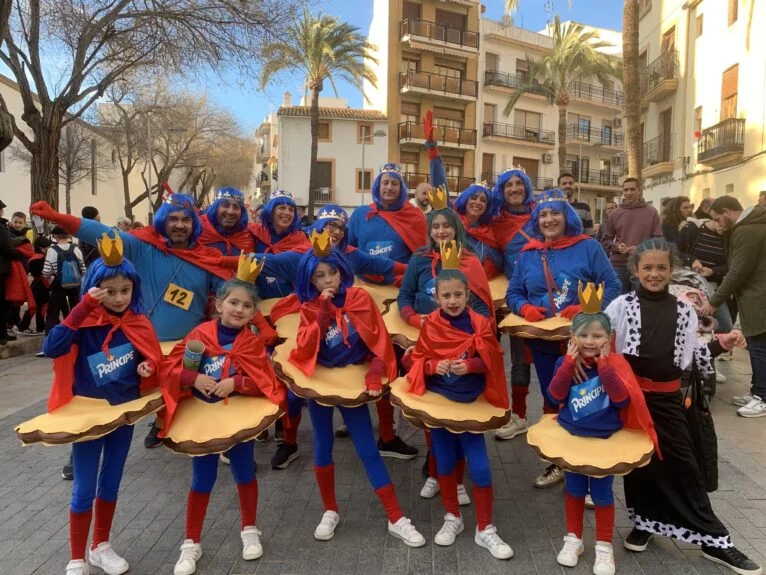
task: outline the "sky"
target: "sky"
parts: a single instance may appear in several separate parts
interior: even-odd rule
[[[233,112],[244,131],[250,131],[257,127],[269,113],[279,107],[284,91],[288,90],[292,93],[294,105],[298,103],[303,93],[302,81],[300,77],[289,78],[280,83],[273,83],[263,92],[257,91],[257,82],[247,83],[235,78],[225,79],[213,77],[206,80],[206,86],[197,84],[196,89],[207,89],[209,96],[220,106]],[[514,25],[539,32],[547,23],[546,4],[552,4],[552,15],[559,14],[562,21],[574,20],[587,25],[621,31],[623,2],[619,0],[571,0],[571,9],[569,0],[521,0],[519,11],[514,16]],[[369,31],[373,13],[373,0],[323,0],[316,3],[324,12],[338,17],[357,27],[366,35]],[[338,97],[347,98],[351,107],[362,107],[362,96],[355,88],[343,82],[338,82]],[[483,17],[498,20],[503,16],[504,0],[482,0],[486,10]],[[322,95],[330,97],[335,96],[331,87],[326,87]]]

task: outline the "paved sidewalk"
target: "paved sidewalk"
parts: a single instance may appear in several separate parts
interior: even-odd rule
[[[509,562],[496,561],[472,542],[475,517],[472,507],[464,508],[466,531],[451,548],[441,548],[432,543],[444,513],[439,499],[425,500],[419,497],[424,449],[423,434],[402,423],[399,434],[420,446],[422,456],[413,462],[386,460],[403,508],[429,542],[423,549],[410,549],[386,534],[386,519],[347,438],[335,442],[336,485],[342,522],[332,542],[315,542],[312,533],[323,512],[313,476],[310,422],[306,412],[300,435],[300,457],[285,471],[272,471],[268,465],[276,443],[258,444],[256,452],[260,490],[258,517],[265,553],[260,561],[246,562],[240,559],[238,498],[230,472],[223,464],[210,505],[202,539],[204,555],[197,572],[202,575],[245,574],[452,574],[590,574],[593,560],[593,513],[586,512],[586,551],[576,570],[558,567],[556,557],[564,531],[563,487],[535,491],[531,483],[543,467],[521,437],[500,444],[488,436],[495,492],[495,521],[503,537],[513,546],[516,555]],[[43,411],[50,382],[49,361],[26,356],[0,362],[0,511],[0,575],[61,575],[68,560],[68,502],[72,483],[61,480],[60,471],[67,458],[68,448],[35,446],[22,449],[12,430],[14,425]],[[147,451],[141,444],[147,425],[139,423],[126,469],[112,537],[113,546],[131,563],[130,575],[171,574],[184,533],[185,501],[191,473],[189,459],[162,448]],[[737,351],[736,361],[719,364],[730,380],[720,387],[713,404],[720,442],[720,490],[712,495],[714,506],[740,548],[763,565],[766,561],[766,419],[738,419],[727,398],[745,391],[750,374],[746,353]],[[729,572],[703,559],[697,547],[656,539],[643,554],[630,554],[622,549],[622,539],[630,530],[620,483],[614,488],[618,499],[615,545],[618,574],[709,574]],[[538,388],[530,395],[531,419],[539,417],[541,401]]]

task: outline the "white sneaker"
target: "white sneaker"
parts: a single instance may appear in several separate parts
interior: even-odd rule
[[[66,568],[66,575],[89,575],[89,565],[85,561],[81,559],[75,560],[70,560]]]
[[[430,499],[434,497],[438,494],[440,490],[440,486],[437,479],[429,477],[426,481],[422,488],[420,492],[420,497]]]
[[[731,404],[736,406],[741,407],[748,405],[752,401],[754,396],[748,393],[744,395],[731,397],[730,402]]]
[[[458,484],[457,487],[458,502],[460,506],[470,505],[471,501],[464,484]]]
[[[395,523],[388,522],[388,530],[389,534],[402,540],[407,546],[414,547],[421,547],[426,544],[426,540],[416,529],[408,518],[402,517]]]
[[[570,533],[563,538],[564,542],[564,545],[557,557],[557,561],[560,565],[568,567],[575,567],[578,563],[579,557],[584,551],[583,541],[574,534]]]
[[[332,539],[334,535],[335,530],[340,522],[340,518],[338,513],[334,511],[325,511],[321,520],[314,533],[314,538],[318,540],[325,541]]]
[[[89,549],[89,564],[102,569],[108,575],[121,575],[129,570],[129,566],[128,562],[114,551],[109,542],[102,542],[94,549]]]
[[[613,548],[612,544],[604,542],[597,541],[595,547],[595,559],[593,569],[594,575],[614,575],[616,570],[614,558]]]
[[[254,560],[260,558],[263,554],[263,548],[260,539],[261,532],[254,526],[246,526],[241,532],[241,538],[243,546],[242,557],[245,560]]]
[[[477,526],[474,539],[476,544],[488,550],[495,559],[510,559],[513,555],[513,549],[498,536],[496,527],[492,525],[488,525],[483,531],[479,531]]]
[[[185,539],[180,548],[181,552],[179,559],[175,565],[174,570],[174,575],[192,575],[196,570],[196,565],[202,556],[202,551],[200,543],[195,543],[190,539]]]
[[[551,487],[556,485],[564,480],[564,473],[557,465],[549,465],[544,472],[535,479],[534,487],[542,489]]]
[[[584,503],[585,507],[589,509],[593,509],[595,508],[595,504],[590,493],[587,493],[584,499]]]
[[[726,376],[721,373],[717,368],[715,371],[715,379],[716,383],[721,384],[725,383],[726,381]]]
[[[495,431],[495,439],[507,440],[527,432],[527,424],[525,419],[521,419],[516,414],[512,413],[508,423]]]
[[[444,517],[444,523],[436,535],[434,541],[437,545],[444,546],[450,546],[455,542],[456,536],[464,531],[464,523],[461,517],[457,517],[450,513],[447,513]]]
[[[743,417],[752,418],[766,416],[766,402],[762,401],[760,397],[753,395],[753,399],[746,405],[737,409],[737,414]]]

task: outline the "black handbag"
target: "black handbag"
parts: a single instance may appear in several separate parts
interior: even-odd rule
[[[693,359],[690,373],[689,384],[684,394],[684,412],[689,425],[696,457],[707,492],[715,492],[718,488],[718,453],[717,436],[712,415],[709,408],[709,404],[703,388],[704,382],[695,361]]]

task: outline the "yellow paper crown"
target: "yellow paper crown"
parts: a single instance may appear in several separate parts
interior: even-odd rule
[[[320,233],[319,233],[314,229],[311,234],[310,241],[311,239],[312,248],[316,256],[322,258],[327,256],[331,252],[332,246],[331,237],[330,239],[329,233],[326,228]]]
[[[248,283],[254,283],[259,275],[265,264],[265,258],[263,258],[259,261],[256,259],[254,254],[246,254],[242,252],[239,257],[237,273],[236,278],[241,281]]]
[[[425,193],[433,210],[441,210],[447,208],[448,204],[448,195],[445,186],[442,184],[437,187],[433,187]]]
[[[102,233],[102,239],[97,241],[100,254],[105,264],[111,267],[119,266],[123,260],[123,243],[119,234],[115,229],[111,238],[106,232]]]
[[[448,242],[441,242],[440,247],[440,254],[442,265],[442,269],[459,269],[462,252],[462,247],[458,245],[456,241],[453,240]]]
[[[578,285],[578,295],[582,313],[586,313],[591,314],[600,312],[602,308],[602,304],[604,288],[604,284],[599,284],[598,289],[593,282],[587,282],[584,290],[582,282],[581,280]]]

